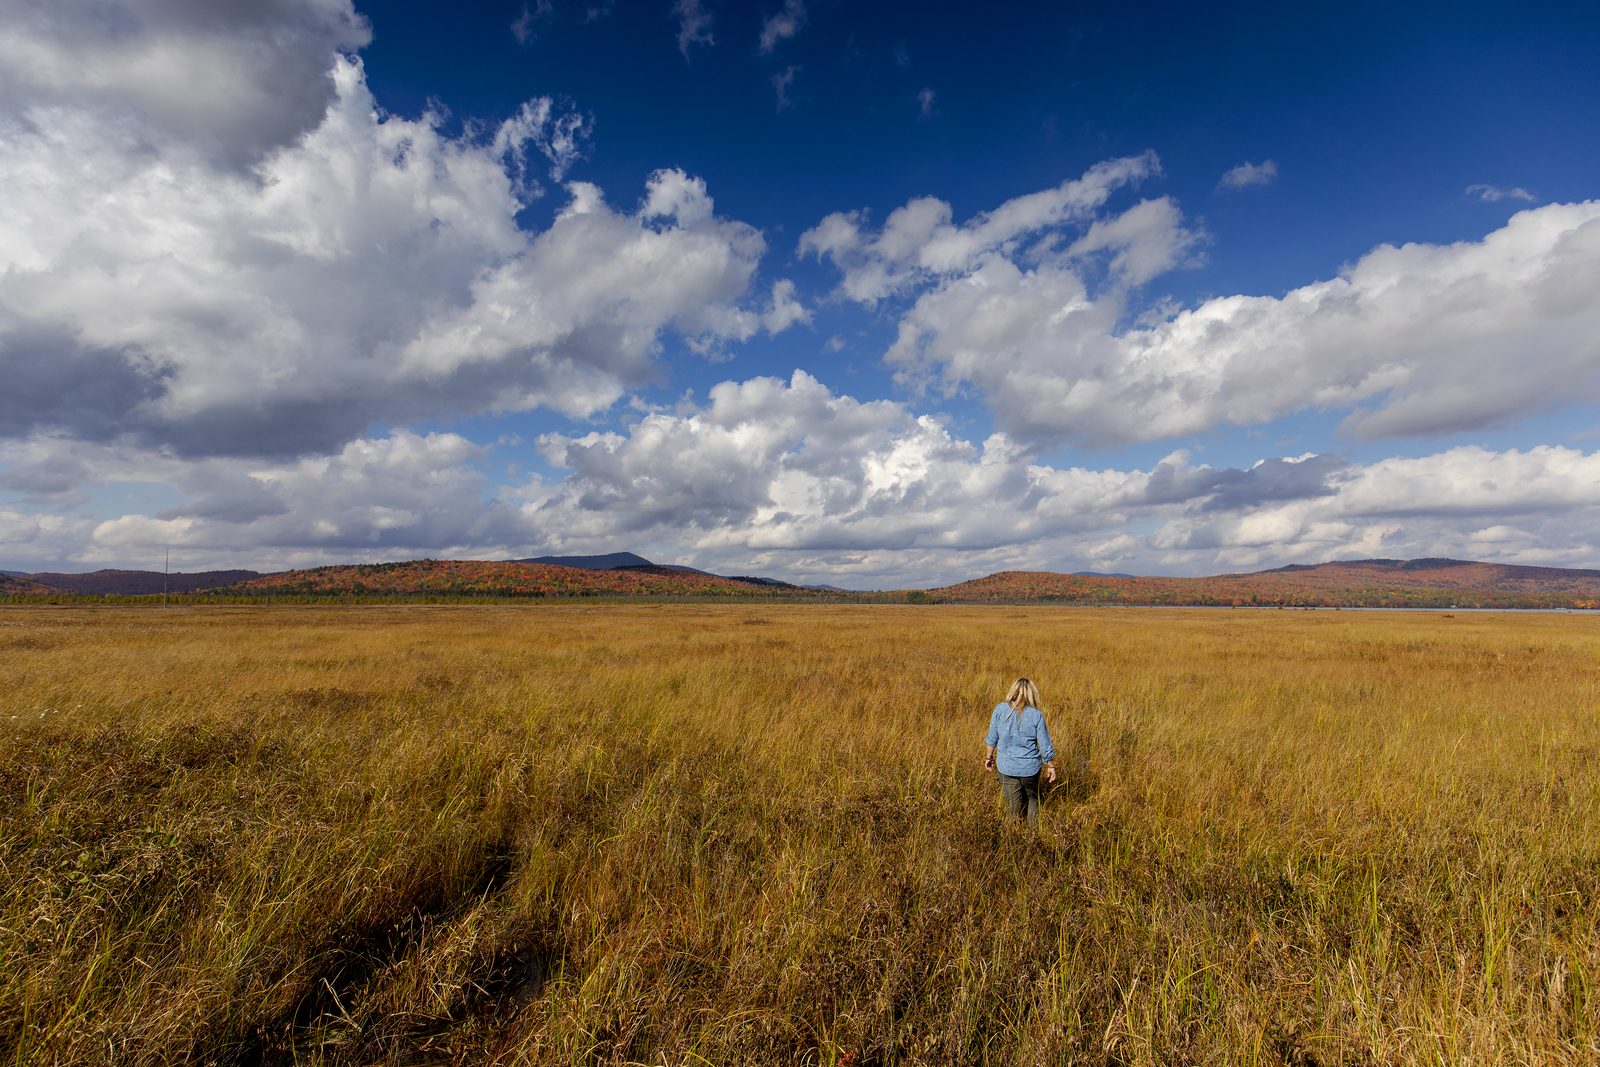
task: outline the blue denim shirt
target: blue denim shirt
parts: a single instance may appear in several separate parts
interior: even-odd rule
[[[996,746],[996,768],[999,773],[1015,777],[1030,777],[1039,773],[1042,763],[1054,760],[1055,752],[1042,712],[1030,706],[1022,711],[1019,722],[1010,704],[1002,702],[994,710],[985,744]]]

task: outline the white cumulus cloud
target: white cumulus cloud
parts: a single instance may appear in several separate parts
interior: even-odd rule
[[[785,0],[782,8],[764,21],[759,38],[758,51],[763,54],[771,53],[779,41],[794,37],[805,24],[807,20],[807,11],[803,0]]]
[[[261,0],[251,3],[211,3],[200,0],[5,0],[0,3],[0,104],[8,120],[7,140],[15,136],[18,117],[33,116],[49,128],[71,118],[90,125],[109,124],[101,133],[126,136],[131,132],[160,141],[179,139],[200,156],[241,168],[317,125],[336,90],[329,74],[333,53],[357,50],[371,41],[371,27],[347,0]],[[138,117],[139,130],[127,130],[132,115]]]
[[[510,29],[518,44],[526,47],[537,38],[537,27],[539,23],[551,20],[555,15],[555,9],[551,0],[538,0],[532,8],[525,3],[518,18],[510,25]]]
[[[114,481],[157,482],[188,499],[185,503],[150,514],[127,514],[104,521],[0,510],[0,530],[8,555],[37,569],[94,567],[148,558],[170,544],[176,560],[190,566],[241,560],[256,569],[353,560],[377,560],[436,553],[477,555],[485,544],[523,539],[517,509],[484,502],[485,478],[472,464],[490,451],[454,433],[417,434],[399,429],[385,438],[352,440],[334,454],[273,463],[222,457],[186,459],[134,446],[39,440],[12,445],[0,456],[11,464],[0,476],[0,486],[11,488],[30,480],[38,490]]]
[[[662,333],[675,330],[708,345],[751,336],[762,323],[761,312],[740,306],[766,243],[753,227],[717,217],[703,182],[671,169],[652,176],[639,209],[612,209],[592,184],[567,185],[568,206],[546,231],[524,231],[515,216],[543,191],[533,160],[559,181],[585,153],[591,120],[546,98],[530,101],[498,128],[448,136],[435,113],[411,120],[383,114],[371,98],[360,60],[332,52],[340,38],[323,33],[300,42],[328,65],[312,82],[327,89],[317,122],[261,120],[248,66],[235,113],[261,133],[280,139],[243,170],[218,155],[212,138],[192,132],[215,116],[153,117],[99,94],[100,74],[45,73],[61,56],[34,41],[27,91],[0,108],[0,176],[8,208],[0,217],[0,364],[9,385],[0,397],[0,437],[50,432],[104,441],[125,435],[187,453],[282,454],[332,450],[361,435],[373,420],[402,423],[421,418],[546,406],[579,417],[604,409],[629,389],[659,378],[655,355]],[[115,49],[182,64],[193,31],[139,47],[119,38]],[[241,46],[227,36],[193,61],[215,66]],[[366,26],[347,12],[325,20],[359,44]]]
[[[1187,508],[1148,537],[1145,552],[1154,549],[1170,567],[1244,570],[1286,562],[1316,562],[1331,558],[1466,558],[1527,565],[1595,567],[1600,561],[1600,539],[1592,534],[1600,517],[1600,455],[1556,446],[1498,452],[1466,446],[1419,458],[1398,457],[1345,468],[1330,479],[1331,492],[1252,509]]]
[[[1222,424],[1253,425],[1308,409],[1348,411],[1343,430],[1363,439],[1439,435],[1502,425],[1526,416],[1600,398],[1600,201],[1523,210],[1481,241],[1377,247],[1336,277],[1277,296],[1223,296],[1175,313],[1169,307],[1127,323],[1129,290],[1187,262],[1198,239],[1171,198],[1149,199],[1110,217],[1098,213],[1115,187],[1156,171],[1153,156],[1103,163],[1075,182],[1014,200],[958,226],[944,201],[911,200],[873,233],[861,213],[833,213],[802,236],[799,249],[832,259],[842,272],[838,295],[871,306],[888,297],[912,297],[887,356],[905,382],[938,384],[949,393],[972,384],[986,395],[1000,426],[1019,441],[1112,445],[1200,433]],[[1095,288],[1093,266],[1103,263],[1108,281]]]
[[[1043,466],[1002,432],[978,444],[953,435],[941,421],[888,401],[863,402],[833,393],[802,370],[787,380],[762,378],[715,387],[705,408],[649,416],[624,433],[549,434],[539,443],[552,463],[573,471],[565,481],[539,490],[523,508],[527,522],[556,544],[586,547],[670,543],[703,565],[768,566],[787,574],[868,574],[881,583],[907,578],[955,580],[986,568],[1084,566],[1202,574],[1332,558],[1447,555],[1575,565],[1599,562],[1600,456],[1554,446],[1498,453],[1468,446],[1424,457],[1355,464],[1332,454],[1266,458],[1247,469],[1211,468],[1179,450],[1147,471]]]
[[[1260,164],[1247,162],[1239,164],[1223,174],[1216,188],[1218,192],[1238,190],[1254,186],[1270,184],[1278,176],[1278,164],[1273,160],[1269,159]]]
[[[1519,200],[1533,202],[1539,198],[1521,187],[1503,188],[1488,184],[1479,183],[1467,186],[1465,194],[1485,202],[1494,202],[1504,199]]]
[[[775,90],[777,100],[776,109],[780,113],[795,106],[789,95],[789,90],[795,79],[796,74],[801,68],[794,65],[789,65],[784,72],[772,76],[769,80]]]
[[[920,197],[893,211],[879,231],[871,231],[864,211],[835,212],[801,235],[798,251],[830,259],[843,273],[839,295],[872,307],[880,300],[967,273],[993,257],[1048,252],[1053,230],[1090,220],[1116,190],[1160,173],[1158,157],[1148,152],[1138,156],[1107,161],[1057,187],[1013,199],[962,224],[953,224],[950,204],[933,197]],[[1104,228],[1077,252],[1084,253],[1108,247],[1115,241]],[[1161,239],[1186,245],[1193,238],[1177,232]]]
[[[671,11],[679,20],[678,46],[687,61],[689,54],[689,45],[694,44],[702,44],[712,47],[715,43],[711,30],[714,20],[713,14],[707,11],[700,0],[676,0]]]

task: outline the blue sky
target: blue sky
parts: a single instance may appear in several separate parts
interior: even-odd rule
[[[1,5],[0,365],[13,385],[0,404],[0,566],[21,571],[151,565],[171,544],[175,567],[280,567],[430,556],[489,558],[628,549],[709,569],[864,587],[934,585],[1009,568],[1204,574],[1334,558],[1441,556],[1600,567],[1600,189],[1600,17],[1590,5],[1145,6],[655,2],[434,4],[280,0],[237,10],[175,0],[99,4]]]

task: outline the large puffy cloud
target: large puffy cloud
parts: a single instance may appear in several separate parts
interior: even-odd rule
[[[665,373],[657,355],[669,331],[714,358],[729,344],[810,320],[790,281],[749,292],[765,241],[754,227],[718,216],[703,181],[671,168],[651,175],[636,205],[613,207],[592,183],[566,181],[556,218],[540,231],[518,222],[525,208],[585,156],[593,119],[547,98],[528,101],[502,124],[447,133],[441,114],[400,119],[377,108],[356,55],[371,33],[346,0],[275,0],[250,6],[174,0],[70,0],[56,5],[0,3],[0,377],[0,490],[10,494],[0,533],[10,565],[97,565],[148,554],[150,545],[172,543],[188,560],[273,565],[437,552],[477,555],[545,544],[515,502],[497,506],[478,465],[486,449],[454,434],[369,436],[369,426],[544,406],[577,418],[592,416]],[[99,522],[81,516],[106,484],[158,483],[178,507]]]
[[[1002,433],[977,445],[953,435],[940,422],[897,403],[838,397],[802,371],[788,381],[762,379],[719,385],[702,411],[651,415],[623,434],[548,435],[540,441],[550,461],[574,473],[557,487],[544,486],[523,507],[525,521],[555,545],[624,547],[650,542],[674,544],[702,565],[760,566],[824,580],[832,572],[878,581],[956,579],[985,568],[1082,566],[1189,573],[1356,556],[1461,555],[1514,562],[1599,563],[1600,456],[1554,446],[1498,453],[1467,447],[1420,458],[1354,464],[1333,454],[1265,458],[1248,469],[1211,468],[1181,450],[1147,471],[1040,465]]]
[[[1061,435],[1098,444],[1200,433],[1222,423],[1251,425],[1310,408],[1351,411],[1343,427],[1357,437],[1425,436],[1480,429],[1600,396],[1600,202],[1523,211],[1482,242],[1378,248],[1333,280],[1303,287],[1281,298],[1236,296],[1214,299],[1156,326],[1114,334],[1064,270],[990,270],[925,298],[907,315],[893,357],[909,365],[936,363],[944,375],[975,382],[988,392],[1007,427],[1028,435]]]
[[[3,0],[0,4],[0,95],[14,110],[46,123],[64,111],[113,124],[135,122],[157,140],[180,139],[206,156],[240,167],[316,126],[335,92],[328,73],[331,54],[362,48],[371,38],[370,27],[347,0],[252,0],[248,3],[205,0]]]
[[[637,208],[614,210],[592,184],[571,182],[566,209],[541,233],[520,228],[517,213],[543,191],[533,170],[541,154],[558,178],[583,152],[589,121],[544,99],[532,101],[497,128],[447,136],[437,114],[409,120],[382,114],[369,94],[360,60],[333,51],[365,42],[366,25],[342,2],[241,7],[152,2],[117,7],[127,24],[105,38],[68,32],[88,16],[70,4],[54,12],[32,4],[4,37],[17,93],[0,112],[0,181],[8,206],[0,221],[0,366],[10,384],[0,402],[0,437],[43,434],[171,447],[187,455],[291,455],[334,451],[373,423],[546,406],[582,418],[663,374],[655,358],[663,331],[679,331],[705,350],[805,319],[782,282],[767,311],[740,305],[765,246],[755,228],[716,216],[703,182],[671,169],[653,175]],[[237,123],[256,158],[247,167],[219,160],[210,125]],[[215,67],[231,68],[210,102],[182,111],[183,86]],[[147,97],[125,94],[119,77],[144,86]],[[143,74],[151,64],[174,67],[165,80]],[[293,88],[281,95],[268,71]]]
[[[1198,236],[1177,224],[1177,209],[1168,198],[1145,202],[1114,220],[1096,220],[1095,214],[1119,188],[1132,185],[1159,173],[1159,163],[1153,151],[1138,156],[1106,161],[1055,188],[1013,199],[960,225],[953,225],[951,205],[934,197],[919,197],[892,212],[879,231],[868,230],[864,212],[834,212],[800,237],[799,252],[828,258],[843,272],[839,295],[871,306],[882,299],[966,275],[996,258],[1048,257],[1070,263],[1107,249],[1115,253],[1113,269],[1136,284],[1174,265]],[[1063,252],[1056,250],[1062,228],[1090,222],[1089,232]]]
[[[1096,215],[1116,186],[1154,172],[1153,156],[1102,164],[1076,182],[1011,202],[957,227],[943,202],[919,198],[896,210],[877,233],[864,231],[859,216],[833,214],[801,238],[800,249],[829,257],[841,268],[840,295],[870,305],[892,295],[914,296],[887,356],[907,383],[936,383],[950,393],[970,382],[986,395],[1002,428],[1020,441],[1108,445],[1201,433],[1220,424],[1253,425],[1308,409],[1349,411],[1343,429],[1358,437],[1429,436],[1481,429],[1600,396],[1600,202],[1552,205],[1519,213],[1482,241],[1378,247],[1334,279],[1296,289],[1281,298],[1227,295],[1143,325],[1127,323],[1129,291],[1184,262],[1196,240],[1172,200],[1148,200],[1111,217]],[[1084,260],[1109,252],[1108,281],[1097,288]]]
[[[447,134],[440,114],[395,118],[376,107],[357,57],[371,30],[346,0],[272,0],[251,6],[172,0],[69,0],[51,5],[0,0],[0,368],[0,487],[15,499],[1,524],[7,555],[23,562],[97,564],[169,541],[186,553],[274,562],[539,545],[514,506],[494,507],[476,463],[485,450],[457,435],[367,437],[369,425],[546,406],[578,418],[593,415],[665,372],[656,359],[664,332],[676,331],[709,356],[764,329],[774,333],[810,317],[787,280],[745,301],[765,240],[753,227],[717,216],[703,181],[672,169],[651,176],[636,207],[613,208],[591,183],[567,183],[564,207],[544,231],[525,230],[518,214],[584,156],[593,120],[548,99],[531,100],[500,126]],[[108,482],[158,483],[188,503],[154,514],[91,521],[75,514]]]
[[[1281,561],[1314,562],[1328,558],[1445,556],[1537,565],[1600,566],[1600,541],[1592,532],[1600,528],[1600,455],[1552,445],[1499,453],[1469,445],[1431,455],[1413,458],[1397,457],[1342,469],[1329,481],[1332,490],[1269,506],[1240,509],[1191,507],[1168,521],[1148,539],[1148,547],[1178,566],[1200,563],[1244,569]]]
[[[1003,436],[979,448],[953,437],[933,417],[915,416],[899,403],[835,396],[812,376],[798,370],[789,382],[766,377],[714,387],[709,408],[689,415],[654,414],[632,427],[628,434],[545,435],[540,443],[550,462],[576,471],[532,516],[568,538],[604,533],[647,535],[670,529],[697,545],[832,547],[908,545],[925,538],[954,542],[965,536],[950,526],[975,495],[1005,494],[994,480],[1019,476]],[[960,499],[934,500],[929,493],[962,485]]]

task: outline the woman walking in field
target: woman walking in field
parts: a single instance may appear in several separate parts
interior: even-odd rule
[[[1056,782],[1055,753],[1042,711],[1039,690],[1028,678],[1019,678],[1012,686],[1005,700],[994,709],[985,743],[987,747],[985,769],[998,771],[1004,804],[1008,814],[1025,817],[1030,826],[1037,827],[1040,764],[1049,783]]]

